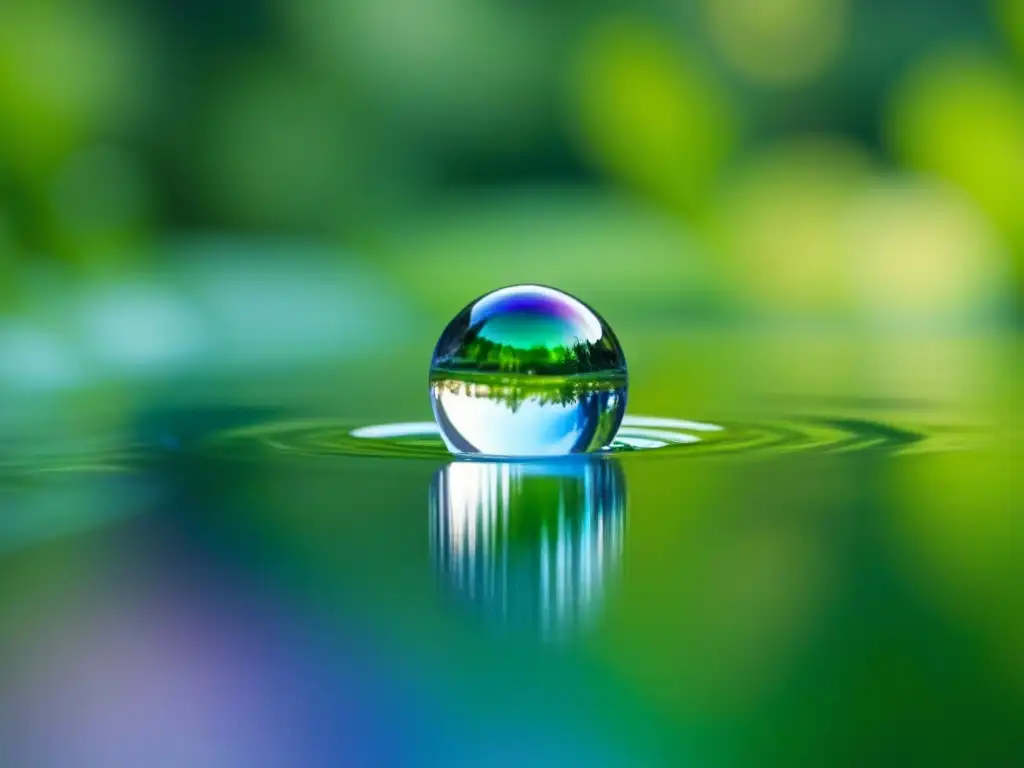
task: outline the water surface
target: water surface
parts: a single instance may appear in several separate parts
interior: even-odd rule
[[[1010,765],[1019,753],[1024,699],[1021,526],[1015,449],[1001,394],[1013,388],[1003,368],[988,367],[983,390],[949,388],[949,383],[838,386],[813,378],[794,383],[791,370],[751,379],[746,397],[735,396],[733,370],[666,384],[651,374],[642,352],[634,356],[637,384],[619,441],[604,455],[547,462],[457,461],[447,453],[418,399],[380,401],[382,390],[345,377],[292,376],[277,382],[158,389],[89,424],[51,420],[10,432],[0,462],[0,761],[5,765],[336,765],[340,753],[356,764],[763,765],[912,763]]]

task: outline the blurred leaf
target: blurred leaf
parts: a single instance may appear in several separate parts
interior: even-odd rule
[[[851,307],[845,264],[847,247],[846,217],[850,201],[872,180],[871,160],[858,146],[840,139],[813,138],[788,142],[766,151],[743,164],[717,200],[711,219],[712,236],[738,302],[754,309],[786,315],[809,313],[831,318],[848,314]]]
[[[98,130],[118,126],[138,112],[144,94],[140,77],[144,55],[142,33],[129,15],[99,5],[55,0],[6,0],[0,7],[0,155],[4,162],[29,174],[38,174],[52,167],[69,153],[78,141]]]
[[[579,49],[569,85],[571,117],[582,149],[590,161],[613,179],[675,207],[687,209],[697,206],[731,151],[737,131],[736,119],[725,93],[708,70],[695,57],[653,25],[637,20],[621,19],[602,23],[590,30]]]
[[[943,326],[951,322],[961,324],[968,321],[994,321],[1002,317],[1011,297],[1007,285],[1012,272],[1008,251],[986,215],[961,191],[931,179],[898,178],[879,181],[853,201],[846,220],[845,239],[849,261],[847,279],[866,320],[883,321],[908,321]]]
[[[849,0],[717,0],[702,0],[701,5],[711,38],[728,62],[752,81],[770,85],[795,85],[811,80],[830,64],[841,52],[849,26]]]
[[[994,12],[1004,33],[1015,47],[1019,56],[1024,60],[1024,4],[1017,0],[991,0]]]
[[[889,140],[897,154],[913,167],[945,177],[961,187],[977,200],[1003,230],[1020,243],[1024,243],[1024,175],[1024,84],[1018,76],[989,54],[978,51],[953,49],[931,56],[913,68],[896,89],[888,109],[886,126]]]

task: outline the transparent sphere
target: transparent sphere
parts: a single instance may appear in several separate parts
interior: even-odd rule
[[[627,373],[625,357],[613,332],[598,314],[574,297],[554,289],[535,285],[516,285],[498,290],[472,301],[447,326],[435,347],[430,370],[430,394],[433,411],[445,443],[453,453],[514,457],[553,456],[597,451],[609,445],[618,430],[627,402]]]

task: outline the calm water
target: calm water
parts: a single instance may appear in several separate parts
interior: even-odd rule
[[[617,448],[601,457],[543,462],[452,461],[428,423],[430,406],[377,387],[339,376],[267,377],[258,382],[156,387],[115,408],[90,404],[91,418],[40,412],[7,439],[0,466],[0,762],[12,766],[217,765],[626,765],[1020,764],[1024,718],[1024,546],[1010,346],[999,346],[983,365],[949,366],[944,344],[929,368],[911,356],[856,353],[831,374],[808,352],[804,364],[774,369],[755,356],[736,354],[763,375],[747,376],[721,357],[716,370],[662,371],[661,357],[637,351],[629,413]]]

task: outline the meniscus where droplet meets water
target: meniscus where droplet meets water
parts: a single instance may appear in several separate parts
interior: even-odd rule
[[[433,411],[444,441],[452,453],[510,457],[542,457],[594,452],[610,445],[625,413],[627,394],[627,366],[620,344],[608,324],[589,306],[562,291],[540,285],[516,285],[493,291],[471,302],[447,325],[435,347],[430,370],[430,394]]]

